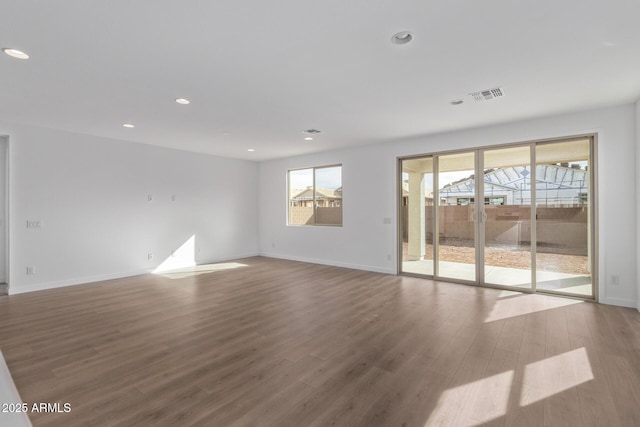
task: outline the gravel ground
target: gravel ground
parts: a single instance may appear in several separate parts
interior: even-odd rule
[[[536,261],[538,270],[563,273],[588,275],[588,256],[583,256],[558,253],[549,248],[544,248],[545,252],[537,252]],[[486,264],[492,266],[525,269],[531,269],[531,255],[529,246],[517,248],[506,246],[485,247],[485,256]],[[453,242],[453,244],[440,244],[439,248],[440,258],[443,261],[469,263],[475,263],[475,249],[462,242]],[[407,242],[403,243],[403,260],[407,260]],[[426,254],[432,254],[432,245],[426,245]]]

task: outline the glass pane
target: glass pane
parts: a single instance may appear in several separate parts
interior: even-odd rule
[[[316,205],[315,216],[316,224],[327,225],[342,225],[342,185],[341,166],[321,168],[315,169],[315,207]]]
[[[313,193],[313,169],[289,171],[289,212],[288,225],[310,225],[314,224]]]
[[[484,245],[485,283],[531,288],[531,151],[530,146],[524,146],[484,151],[484,224],[485,240]]]
[[[405,160],[402,163],[402,236],[403,240],[402,271],[416,274],[433,275],[433,157]]]
[[[475,152],[463,153],[439,156],[438,171],[438,205],[439,227],[438,262],[438,277],[451,278],[472,281],[476,281],[475,218]]]
[[[590,223],[589,200],[591,196],[591,190],[589,186],[590,140],[581,140],[540,145],[536,146],[536,272],[537,288],[557,291],[582,296],[593,296],[590,266]]]

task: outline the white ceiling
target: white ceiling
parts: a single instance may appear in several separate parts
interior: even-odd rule
[[[0,48],[10,47],[26,51],[32,58],[25,61],[0,55],[0,119],[229,157],[260,160],[377,142],[635,101],[640,97],[640,2],[636,0],[438,1],[412,0],[381,1],[375,0],[233,0],[125,0],[93,1],[80,0],[0,0]],[[468,93],[503,85],[506,97],[477,104]],[[404,30],[414,32],[414,42],[401,46],[390,43],[392,34]],[[303,140],[302,130],[312,128],[323,130],[311,143]],[[173,101],[181,96],[193,101],[184,107]],[[457,97],[466,100],[460,107],[448,104]],[[121,127],[125,122],[135,123],[134,130]]]

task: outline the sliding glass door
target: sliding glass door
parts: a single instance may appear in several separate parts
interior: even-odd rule
[[[438,237],[436,245],[436,255],[437,277],[475,282],[477,271],[476,267],[477,259],[476,249],[477,231],[475,225],[478,215],[476,208],[476,181],[475,177],[476,159],[476,151],[436,156],[438,171],[437,175],[438,181],[436,221],[438,225]]]
[[[426,156],[420,158],[405,160],[402,167],[402,210],[402,217],[401,222],[403,226],[401,231],[402,249],[402,270],[409,273],[430,276],[434,276],[434,231],[433,192],[434,185],[433,164],[433,156]]]
[[[586,139],[550,144],[540,144],[535,147],[536,171],[536,212],[537,216],[535,231],[536,253],[536,284],[538,289],[580,296],[591,296],[593,292],[592,279],[592,246],[591,211],[592,188],[590,176],[591,168],[591,156],[590,141]]]
[[[595,299],[592,275],[594,262],[593,195],[593,136],[562,140],[475,149],[451,153],[439,153],[400,160],[402,192],[400,207],[402,260],[399,272],[472,284],[494,286],[527,291],[557,293]]]
[[[488,284],[532,288],[531,218],[532,214],[531,205],[532,196],[531,191],[532,174],[531,163],[531,146],[522,146],[487,150],[483,151],[483,206],[484,212],[482,216],[483,226],[484,282]]]

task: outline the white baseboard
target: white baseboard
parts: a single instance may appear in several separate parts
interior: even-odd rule
[[[374,272],[396,275],[396,271],[392,267],[384,268],[377,266],[366,265],[347,263],[323,259],[318,259],[270,253],[261,253],[260,256],[271,258],[283,259],[310,263],[315,264],[334,266]]]
[[[104,281],[136,276],[151,273],[155,270],[155,267],[149,269],[100,275],[66,279],[40,283],[21,286],[9,285],[8,290],[9,295],[15,295],[25,293],[70,286],[83,285],[88,285]],[[206,261],[201,261],[197,264],[208,264],[222,262],[256,256],[260,255],[256,252],[252,253],[240,254],[236,256],[232,256]]]
[[[54,281],[40,283],[22,286],[9,285],[8,294],[13,295],[63,287],[97,283],[103,281],[135,276],[149,273],[154,270],[152,269],[122,273],[109,274],[92,276]]]
[[[600,300],[600,302],[609,305],[619,306],[623,307],[634,308],[638,309],[637,301],[630,299],[610,297],[606,297],[606,298]]]

